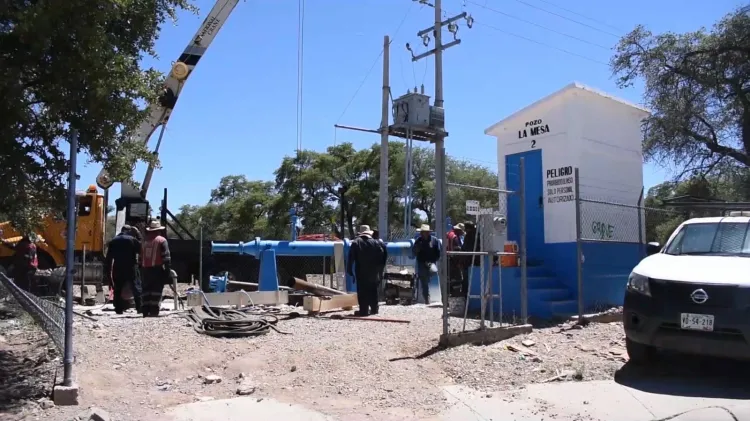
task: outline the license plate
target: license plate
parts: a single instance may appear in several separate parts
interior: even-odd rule
[[[687,313],[681,313],[681,328],[688,330],[711,331],[715,330],[714,329],[714,316],[712,315],[697,314]]]

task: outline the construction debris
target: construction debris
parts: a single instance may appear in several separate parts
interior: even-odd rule
[[[346,310],[351,309],[358,304],[357,293],[353,294],[337,295],[330,297],[314,297],[312,296],[304,297],[303,302],[303,308],[310,314],[316,314],[318,313],[341,309]]]
[[[187,293],[187,303],[188,307],[199,307],[205,305],[212,307],[225,306],[234,306],[239,308],[247,306],[260,305],[276,305],[287,304],[289,301],[289,291],[257,291],[249,292],[243,291],[212,293],[205,293],[197,291]]]
[[[582,319],[577,316],[572,316],[570,320],[575,323],[583,324],[592,322],[595,323],[603,323],[622,322],[623,311],[622,307],[614,307],[610,309],[602,312],[589,314],[585,314]]]

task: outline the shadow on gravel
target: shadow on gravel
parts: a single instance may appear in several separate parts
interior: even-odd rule
[[[391,362],[395,362],[405,360],[419,360],[427,358],[444,350],[448,348],[440,345],[437,345],[416,356],[409,356],[392,358],[387,361]]]
[[[631,363],[627,363],[615,373],[615,381],[622,385],[650,393],[676,396],[748,400],[750,396],[750,363],[702,357],[668,354],[663,354],[649,366],[638,366]]]

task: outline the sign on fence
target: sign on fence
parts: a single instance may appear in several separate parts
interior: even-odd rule
[[[479,215],[481,210],[479,201],[475,200],[466,200],[466,214],[469,215]]]

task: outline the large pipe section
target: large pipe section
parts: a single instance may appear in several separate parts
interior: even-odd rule
[[[290,279],[286,280],[287,287],[298,290],[308,291],[317,295],[325,296],[336,295],[343,295],[347,293],[345,292],[312,283],[303,280],[295,277],[290,277]]]
[[[251,255],[258,258],[263,250],[274,249],[277,256],[312,256],[329,257],[334,255],[334,244],[338,242],[328,241],[287,241],[261,240],[259,237],[254,240],[249,242],[229,243],[216,243],[212,242],[212,253],[219,253]],[[414,240],[406,240],[408,241],[391,242],[385,243],[389,256],[404,256],[411,257],[411,251]],[[348,251],[350,241],[344,240],[344,246]]]

